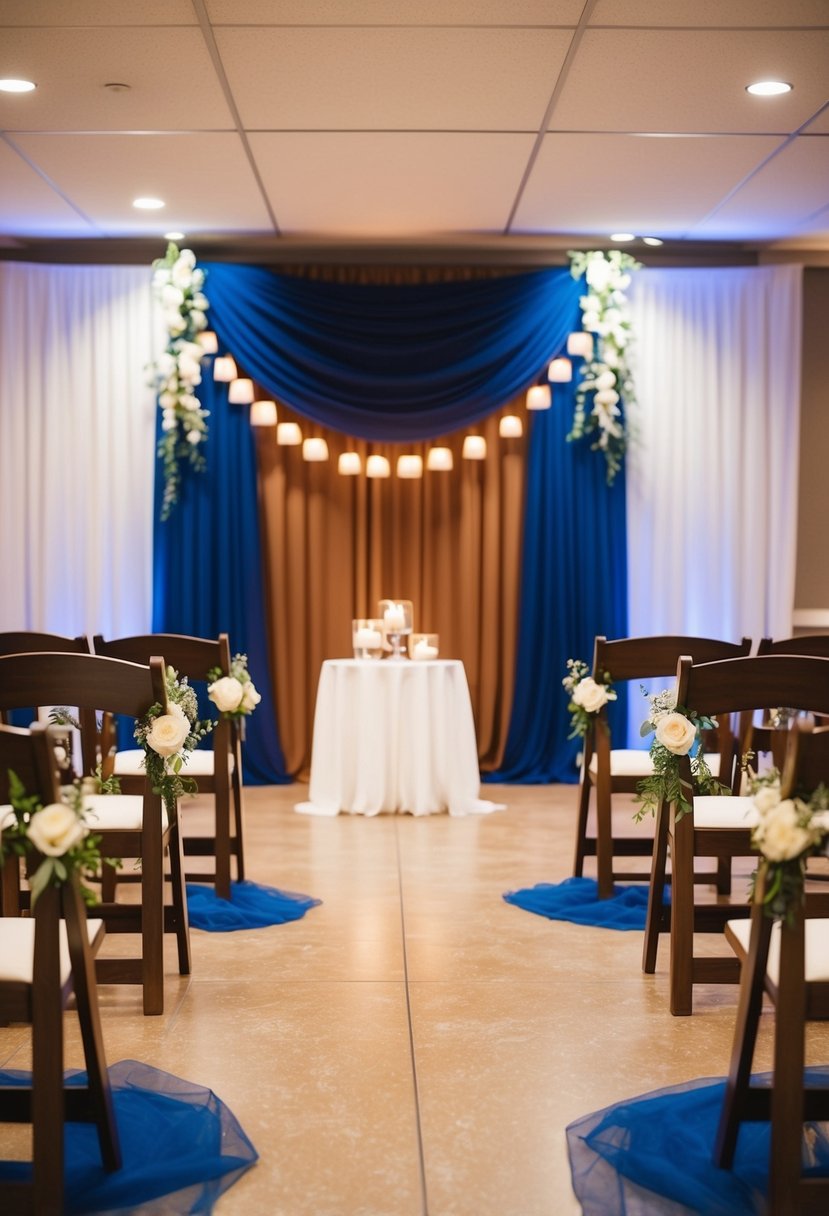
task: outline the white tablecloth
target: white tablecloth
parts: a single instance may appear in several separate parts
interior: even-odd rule
[[[424,815],[448,810],[451,815],[484,814],[505,807],[479,799],[479,776],[476,741],[469,690],[462,662],[456,660],[414,661],[327,660],[322,666],[316,702],[309,799],[295,808],[302,813],[333,816],[342,810],[371,816],[385,810]]]

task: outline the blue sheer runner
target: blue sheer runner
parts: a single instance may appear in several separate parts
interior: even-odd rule
[[[541,916],[583,925],[620,930],[644,930],[645,924],[649,889],[647,885],[614,886],[613,897],[602,900],[598,898],[598,883],[593,878],[571,877],[557,884],[540,883],[532,887],[506,893],[503,897],[506,902]]]
[[[688,1216],[691,1212],[707,1216],[761,1216],[767,1209],[770,1127],[767,1122],[741,1124],[733,1170],[721,1170],[713,1164],[713,1148],[725,1087],[724,1079],[702,1079],[636,1097],[575,1121],[566,1130],[574,1190],[585,1216]],[[829,1176],[829,1127],[825,1124],[807,1124],[809,1170],[806,1175]],[[806,1083],[827,1085],[829,1067],[806,1069]],[[752,1083],[768,1083],[771,1074],[757,1074]]]
[[[215,932],[227,932],[273,926],[301,919],[309,909],[320,904],[321,900],[302,894],[287,892],[248,881],[231,883],[231,901],[219,898],[211,886],[192,884],[186,886],[189,921],[192,928]]]
[[[141,1211],[142,1216],[176,1216],[210,1212],[218,1198],[257,1160],[258,1154],[231,1111],[210,1090],[138,1062],[125,1060],[109,1067],[115,1111],[123,1157],[123,1168],[109,1175],[102,1167],[96,1128],[93,1124],[67,1123],[65,1137],[66,1213]],[[0,1178],[13,1180],[31,1178],[30,1162],[0,1162]],[[30,1085],[31,1073],[0,1071],[0,1085]],[[86,1073],[68,1073],[67,1084],[86,1084]]]

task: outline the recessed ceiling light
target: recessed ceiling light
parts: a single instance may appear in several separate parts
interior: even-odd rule
[[[610,240],[619,243],[625,243],[635,240],[635,234],[621,232],[619,233],[614,233],[610,235]]]
[[[793,86],[786,82],[771,80],[766,81],[760,81],[746,86],[746,91],[752,95],[761,96],[774,96],[784,94],[792,91]]]
[[[643,242],[647,245],[652,246],[661,246],[663,243],[662,239],[654,237],[647,236],[642,238]]]
[[[133,200],[132,206],[138,209],[153,210],[162,209],[165,205],[161,199],[150,197],[140,197]]]
[[[164,233],[164,239],[176,242],[185,239],[185,234],[182,232],[171,231],[171,232]]]
[[[7,79],[0,79],[0,91],[11,93],[24,93],[33,91],[36,87],[35,83],[31,81],[23,79],[5,78]]]

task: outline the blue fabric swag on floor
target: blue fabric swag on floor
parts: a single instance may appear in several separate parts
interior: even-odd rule
[[[578,924],[624,931],[645,929],[649,887],[647,885],[615,886],[613,898],[602,900],[598,899],[598,884],[593,878],[571,877],[558,884],[541,883],[533,887],[503,894],[505,901],[530,912],[556,920],[562,920]]]
[[[256,1151],[231,1111],[209,1090],[136,1061],[124,1060],[108,1068],[123,1159],[122,1169],[109,1174],[103,1170],[95,1124],[66,1123],[65,1158],[66,1201],[64,1210],[67,1214],[141,1210],[143,1216],[177,1216],[211,1212],[216,1201],[259,1158]],[[0,1177],[7,1180],[31,1178],[30,1162],[0,1162]],[[31,1073],[0,1071],[0,1086],[31,1084]],[[85,1073],[69,1073],[67,1084],[84,1085],[87,1079]]]
[[[225,932],[273,926],[301,919],[310,908],[321,904],[321,900],[302,894],[287,892],[248,881],[231,883],[231,901],[218,898],[212,887],[188,883],[186,887],[190,927],[213,932]]]
[[[742,1123],[733,1170],[721,1170],[713,1164],[713,1149],[725,1086],[725,1079],[703,1079],[636,1097],[580,1119],[568,1126],[567,1137],[574,1191],[586,1216],[686,1216],[693,1212],[708,1216],[760,1216],[767,1208],[770,1123]],[[808,1124],[808,1160],[812,1163],[804,1175],[813,1177],[829,1175],[829,1129],[826,1124]],[[826,1085],[829,1067],[806,1069],[806,1083]],[[768,1083],[771,1074],[757,1074],[752,1083]]]

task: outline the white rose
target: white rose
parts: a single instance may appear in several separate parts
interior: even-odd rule
[[[669,751],[676,755],[687,755],[694,743],[696,735],[696,729],[693,723],[683,715],[676,712],[672,712],[663,716],[656,725],[655,737],[657,741]]]
[[[169,310],[178,309],[184,301],[184,296],[182,290],[171,282],[163,287],[161,294],[161,300],[164,308]]]
[[[618,308],[611,307],[605,311],[603,319],[608,326],[612,329],[617,327],[620,323],[622,319],[620,311]]]
[[[224,713],[233,712],[239,708],[243,697],[243,688],[241,684],[235,677],[225,676],[208,686],[208,695],[219,711]]]
[[[172,314],[165,314],[165,322],[168,330],[173,334],[179,334],[187,328],[187,323],[183,317],[179,314],[176,313]]]
[[[194,446],[200,443],[202,436],[200,431],[194,429],[187,432],[186,437],[187,442]]]
[[[162,431],[166,433],[176,429],[177,421],[175,415],[165,413],[162,419],[161,427]]]
[[[181,250],[175,265],[180,265],[191,270],[196,266],[196,257],[192,250],[186,248]]]
[[[588,312],[583,313],[583,325],[585,330],[596,332],[599,326],[599,316],[597,312]]]
[[[177,754],[183,746],[190,731],[190,725],[186,717],[178,706],[170,712],[159,716],[154,719],[146,740],[148,746],[162,757],[168,757]]]
[[[188,730],[189,728],[189,720],[182,707],[178,702],[170,701],[168,705],[170,714],[179,718],[183,721],[188,724]]]
[[[153,287],[160,291],[162,288],[170,283],[170,270],[166,267],[160,267],[154,272],[152,281]]]
[[[780,790],[778,785],[773,786],[765,785],[760,788],[754,796],[754,804],[760,814],[764,816],[776,807],[781,802]]]
[[[185,352],[179,355],[178,365],[179,374],[183,377],[192,380],[200,379],[201,374],[200,363]]]
[[[597,404],[610,408],[615,405],[619,400],[619,394],[614,388],[607,388],[601,389],[595,393],[594,399]]]
[[[763,819],[759,834],[759,842],[764,856],[773,861],[786,861],[797,857],[813,844],[812,833],[799,825],[797,808],[793,800],[788,799],[778,803]]]
[[[597,292],[603,292],[607,287],[613,274],[613,267],[608,263],[603,258],[591,260],[588,264],[586,271],[586,278],[588,283],[593,290]]]
[[[240,708],[248,712],[252,711],[261,700],[261,695],[257,690],[253,682],[249,681],[243,685],[243,694]]]
[[[181,289],[185,289],[191,287],[192,283],[192,271],[191,267],[185,264],[179,259],[172,268],[172,281],[175,286]]]
[[[85,825],[72,808],[62,803],[56,803],[47,806],[33,814],[28,827],[28,837],[36,849],[44,855],[56,857],[62,856],[82,840],[88,832]]]
[[[606,686],[598,683],[591,677],[586,677],[577,685],[572,694],[573,702],[583,708],[586,712],[594,713],[601,709],[610,699]]]
[[[204,311],[209,307],[209,302],[206,296],[201,291],[196,291],[193,296],[192,300],[193,306],[196,309]]]
[[[596,378],[596,385],[598,389],[603,391],[615,389],[616,381],[616,377],[612,371],[604,371]]]
[[[163,352],[158,359],[158,369],[159,373],[162,377],[167,378],[174,374],[176,367],[176,362],[174,356],[169,352]]]
[[[191,323],[196,330],[202,330],[206,328],[207,322],[206,315],[202,310],[194,308],[190,313],[190,317]]]
[[[176,404],[177,399],[176,395],[168,390],[164,390],[159,397],[159,402],[163,409],[168,409],[173,408]]]

